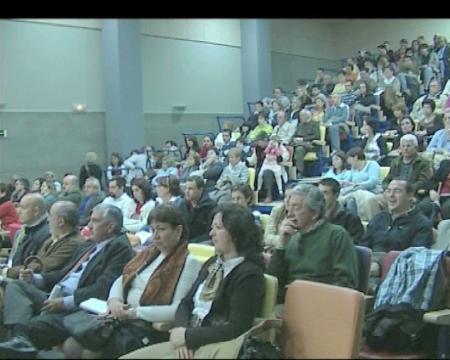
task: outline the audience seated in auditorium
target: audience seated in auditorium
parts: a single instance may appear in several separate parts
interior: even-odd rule
[[[12,203],[16,206],[20,203],[21,199],[29,192],[30,186],[28,179],[24,178],[18,178],[15,182],[15,188],[13,192],[11,194],[11,199]]]
[[[109,182],[108,186],[109,192],[108,196],[101,203],[105,204],[113,205],[120,209],[122,213],[124,219],[130,218],[135,213],[136,207],[136,203],[128,195],[125,191],[125,182],[124,178],[120,177],[113,177]]]
[[[434,134],[439,130],[444,127],[441,115],[434,114],[435,102],[432,100],[427,99],[422,102],[422,109],[423,117],[419,123],[419,129],[415,134],[422,136],[429,142]]]
[[[250,130],[252,130],[257,126],[258,122],[258,116],[261,112],[265,113],[266,117],[268,116],[268,112],[267,114],[263,102],[259,100],[255,104],[255,108],[248,118],[244,123],[244,124],[248,126]],[[219,144],[215,143],[217,144],[215,145],[219,147]]]
[[[199,154],[202,161],[206,158],[208,150],[215,147],[214,144],[214,138],[210,135],[205,135],[203,138],[203,143],[199,151]]]
[[[327,108],[324,119],[324,124],[327,128],[328,134],[330,139],[331,147],[332,151],[340,150],[340,136],[341,132],[348,132],[348,128],[346,122],[349,117],[349,111],[348,106],[342,103],[340,95],[335,93],[331,97],[331,106]]]
[[[427,147],[426,152],[434,155],[434,162],[439,161],[450,156],[450,108],[447,108],[444,113],[444,117],[443,120],[445,128],[437,131],[433,136]],[[436,169],[439,166],[435,166]]]
[[[179,163],[182,159],[181,151],[179,149],[176,142],[172,140],[168,140],[165,142],[164,149],[164,156],[171,157],[175,163]]]
[[[169,205],[161,205],[150,212],[149,223],[154,231],[153,236],[154,242],[143,250],[125,265],[122,274],[114,282],[109,290],[107,317],[119,319],[119,323],[107,338],[101,336],[97,330],[98,323],[93,323],[82,332],[78,332],[64,342],[63,351],[70,358],[91,358],[95,357],[116,358],[122,355],[145,346],[169,340],[169,333],[155,330],[152,326],[152,322],[174,321],[177,308],[192,286],[199,273],[201,263],[189,254],[186,241],[187,230],[179,210]],[[83,310],[77,312],[78,321],[85,319],[88,323],[92,315]]]
[[[23,266],[26,259],[30,256],[37,255],[44,242],[50,237],[49,227],[45,205],[43,198],[40,194],[35,193],[31,193],[24,196],[20,202],[18,212],[20,221],[22,225],[21,229],[17,232],[13,243],[13,247],[9,256],[8,263],[8,267],[3,270],[3,274],[12,278],[17,278],[20,270]]]
[[[19,279],[29,276],[33,273],[43,273],[62,269],[72,257],[76,250],[83,240],[78,228],[78,210],[72,202],[66,201],[57,201],[51,207],[48,218],[50,237],[46,239],[36,254],[35,258],[28,257],[26,266],[23,264],[18,267],[19,272],[13,271],[9,272],[8,277]]]
[[[129,157],[124,161],[123,165],[127,168],[128,172],[126,178],[126,183],[127,187],[131,187],[131,180],[136,177],[144,176],[147,168],[148,157],[145,146],[140,149],[136,149],[132,150]]]
[[[0,241],[5,235],[6,244],[10,244],[10,239],[11,227],[14,226],[20,225],[20,221],[16,208],[10,199],[10,189],[8,184],[0,182]]]
[[[286,111],[290,108],[290,102],[289,98],[285,95],[284,96],[283,90],[281,87],[277,87],[273,89],[273,98],[278,101],[281,107],[280,108],[281,110]],[[274,126],[276,125],[272,123],[273,127]]]
[[[254,193],[248,184],[242,184],[238,185],[233,185],[231,189],[231,201],[236,204],[241,206],[244,208],[250,210],[254,217],[255,223],[259,226],[261,226],[261,213],[255,209]]]
[[[333,224],[342,226],[349,233],[352,238],[354,243],[358,243],[364,233],[364,229],[360,219],[358,216],[351,213],[339,203],[338,199],[341,187],[338,181],[332,178],[323,178],[319,184],[319,188],[323,193],[325,198],[326,206],[324,217],[327,221]]]
[[[85,163],[81,166],[79,174],[79,188],[83,190],[85,182],[88,177],[94,177],[98,179],[101,186],[102,182],[103,172],[101,168],[97,163],[98,157],[95,152],[87,152],[85,156]]]
[[[391,63],[389,66],[385,66],[383,70],[383,75],[384,75],[378,84],[379,89],[383,89],[382,99],[381,103],[383,112],[387,117],[388,119],[392,119],[392,106],[398,102],[398,97],[401,93],[400,81],[398,79],[395,75],[395,68]]]
[[[196,137],[197,136],[188,136],[185,138],[186,146],[186,151],[183,155],[183,159],[185,160],[190,152],[195,152],[199,153],[200,151],[200,146]]]
[[[44,174],[44,178],[49,181],[51,181],[54,183],[55,189],[57,194],[61,192],[62,188],[62,187],[61,183],[57,180],[55,174],[51,171],[46,171]]]
[[[417,152],[421,152],[425,151],[425,146],[424,137],[420,135],[415,134],[414,129],[414,122],[408,115],[401,120],[400,124],[400,128],[391,139],[393,144],[392,150],[388,155],[395,156],[400,155],[400,141],[403,136],[407,134],[410,134],[416,137],[418,144]]]
[[[263,175],[265,171],[271,171],[275,178],[278,193],[281,197],[283,194],[283,185],[288,181],[288,175],[285,168],[281,163],[282,157],[282,153],[288,151],[285,147],[281,142],[279,137],[275,135],[271,135],[269,143],[264,150],[264,159],[258,174],[256,190],[259,191],[261,190],[263,183]],[[271,202],[271,200],[267,200],[267,202]]]
[[[188,155],[181,168],[181,173],[179,178],[181,183],[184,183],[191,174],[196,171],[199,170],[200,162],[200,155],[197,153],[193,152]],[[166,174],[165,174],[161,176],[166,176]]]
[[[392,160],[388,174],[383,180],[382,185],[383,189],[386,189],[390,182],[394,179],[398,179],[407,180],[413,187],[415,192],[424,188],[426,184],[431,178],[433,174],[433,171],[431,162],[418,154],[418,142],[416,137],[412,134],[407,134],[402,136],[400,143],[400,156]],[[373,218],[376,214],[387,207],[387,198],[382,194],[380,194],[368,200],[369,220]]]
[[[340,182],[344,180],[348,175],[349,170],[347,168],[347,158],[346,154],[342,151],[336,151],[331,155],[332,161],[332,165],[329,169],[323,176],[323,177],[335,179]]]
[[[364,152],[366,160],[372,160],[376,161],[381,165],[385,165],[388,151],[386,143],[384,138],[381,133],[378,132],[378,123],[369,117],[365,116],[363,118],[363,125],[360,131],[364,134],[362,138],[361,147]]]
[[[373,160],[367,160],[362,149],[357,147],[350,150],[347,154],[347,161],[350,165],[351,169],[341,184],[342,185],[341,194],[339,199],[353,214],[358,215],[363,220],[367,220],[369,215],[368,213],[367,202],[377,194],[381,192],[380,164]]]
[[[131,188],[135,207],[134,213],[129,217],[124,217],[124,227],[128,232],[135,233],[139,231],[144,228],[147,224],[147,218],[151,211],[155,206],[155,201],[151,197],[152,193],[151,190],[151,186],[148,181],[141,177],[137,177],[132,180],[132,184]],[[132,247],[137,244],[131,243]]]
[[[231,148],[228,154],[229,161],[227,166],[225,166],[220,177],[217,181],[215,188],[209,195],[215,202],[220,203],[224,201],[231,201],[231,186],[237,184],[243,184],[247,183],[248,179],[248,169],[244,162],[241,161],[241,150],[238,148]]]
[[[282,203],[273,207],[271,211],[270,216],[265,228],[264,233],[264,247],[265,251],[271,253],[274,248],[279,245],[280,229],[280,225],[283,220],[287,217],[288,211],[288,204],[292,190],[298,184],[295,182],[291,182],[286,185],[283,201]]]
[[[219,160],[219,151],[216,149],[210,149],[207,154],[206,160],[200,165],[200,169],[196,174],[204,177],[205,181],[205,191],[209,193],[210,191],[214,190],[216,184],[222,173],[225,166],[223,162]],[[228,161],[228,155],[227,158]]]
[[[324,195],[316,186],[308,184],[302,184],[295,187],[291,192],[288,204],[288,216],[281,222],[279,231],[280,235],[279,242],[272,255],[267,272],[277,277],[279,281],[279,292],[278,303],[283,303],[287,284],[295,280],[305,280],[316,281],[341,286],[353,288],[357,287],[358,271],[356,254],[351,237],[346,230],[340,226],[328,223],[324,218],[326,207]]]
[[[234,204],[222,204],[215,214],[210,235],[213,241],[217,255],[208,260],[203,266],[197,279],[189,292],[179,305],[175,317],[175,327],[171,329],[169,342],[155,345],[138,350],[127,355],[123,358],[204,358],[203,347],[208,344],[208,354],[214,353],[219,358],[231,358],[237,354],[242,345],[244,337],[237,338],[252,327],[255,318],[262,308],[265,291],[261,250],[261,234],[254,222],[249,211]]]
[[[373,119],[380,108],[376,103],[375,97],[372,92],[373,91],[369,91],[367,87],[367,82],[362,81],[359,85],[359,94],[355,101],[353,108],[355,112],[355,121],[358,128],[361,128],[363,124],[363,116],[366,115],[371,116]]]
[[[40,192],[44,199],[45,204],[47,211],[49,211],[52,204],[56,201],[57,195],[54,182],[49,180],[45,180],[42,184],[41,187]]]
[[[106,300],[110,288],[115,279],[120,275],[124,266],[132,258],[132,250],[125,236],[121,235],[122,221],[122,216],[118,208],[112,205],[100,204],[93,210],[91,218],[92,235],[91,239],[82,243],[72,258],[63,269],[37,274],[31,274],[21,280],[7,283],[4,301],[4,324],[10,328],[11,339],[0,344],[0,352],[7,357],[35,357],[38,349],[50,348],[64,341],[71,335],[64,323],[65,317],[78,309],[80,303],[90,298],[95,298]]]
[[[434,104],[433,113],[438,115],[442,115],[444,111],[445,105],[447,98],[448,97],[441,92],[441,86],[439,80],[431,80],[429,87],[429,92],[415,100],[410,116],[412,117],[415,122],[421,122],[424,117],[423,101],[426,100],[433,100]]]
[[[224,129],[222,132],[222,136],[223,142],[220,147],[219,152],[220,150],[220,155],[219,157],[221,161],[226,163],[227,165],[228,159],[228,153],[230,149],[236,146],[236,142],[232,139],[232,133],[230,129]]]
[[[188,232],[188,242],[196,243],[208,241],[208,234],[212,219],[212,210],[216,207],[216,202],[211,199],[205,189],[205,185],[202,177],[198,176],[192,176],[187,179],[185,186],[184,197],[177,205],[181,211],[187,226]]]
[[[111,155],[110,165],[108,165],[106,172],[106,179],[108,183],[114,176],[119,176],[125,178],[127,174],[127,169],[123,163],[123,161],[121,155],[117,152],[112,152]]]
[[[100,183],[98,179],[94,177],[90,177],[86,179],[85,184],[83,189],[84,197],[80,205],[78,210],[79,216],[79,226],[85,226],[89,223],[93,208],[104,200],[105,195],[101,189]]]
[[[62,192],[58,194],[57,200],[62,200],[71,201],[78,207],[80,206],[83,196],[78,186],[79,186],[78,178],[74,174],[69,174],[63,177]]]
[[[279,111],[277,114],[277,125],[274,127],[271,135],[277,136],[280,140],[281,144],[286,145],[290,143],[293,136],[296,130],[296,124],[287,121],[286,114],[284,111]]]
[[[294,153],[295,165],[298,179],[304,176],[304,156],[309,152],[313,151],[317,151],[317,147],[313,143],[314,140],[320,140],[320,126],[318,122],[312,120],[312,115],[309,110],[303,109],[300,113],[300,121],[294,134],[291,143],[294,147]]]
[[[414,191],[411,183],[405,180],[394,179],[390,181],[388,186],[384,193],[387,203],[387,209],[379,213],[369,222],[366,232],[361,240],[359,244],[373,249],[374,255],[370,272],[372,277],[380,277],[380,273],[381,265],[384,254],[392,250],[398,250],[400,251],[412,246],[423,246],[429,248],[433,242],[432,225],[431,221],[426,218],[419,209],[413,206]]]
[[[269,135],[272,133],[273,129],[272,125],[266,121],[265,114],[261,113],[258,116],[258,124],[254,129],[250,131],[247,137],[250,142],[254,142],[257,137],[259,133],[264,132]],[[273,115],[275,116],[274,120],[275,124],[277,121],[276,119],[277,115]],[[277,113],[278,115],[278,110]]]
[[[151,182],[152,186],[156,188],[157,180],[159,177],[171,175],[179,177],[178,176],[178,171],[176,167],[176,165],[172,157],[164,156],[161,161],[161,168],[157,170],[156,176],[154,176]]]
[[[420,44],[419,53],[419,73],[421,81],[423,85],[424,90],[426,93],[431,92],[431,81],[435,78],[440,86],[439,75],[439,59],[437,53],[434,51],[430,51],[430,45],[423,43],[425,44]]]
[[[162,204],[173,203],[175,207],[181,200],[181,196],[180,198],[181,192],[180,185],[179,181],[177,177],[173,175],[166,176],[158,177],[157,181],[156,192],[157,196],[155,202],[156,200],[156,205]]]

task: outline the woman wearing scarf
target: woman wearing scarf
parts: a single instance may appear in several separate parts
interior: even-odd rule
[[[200,263],[189,254],[186,241],[187,236],[185,227],[180,212],[171,205],[163,204],[154,208],[149,215],[148,221],[153,231],[153,240],[152,244],[140,252],[125,266],[122,274],[112,285],[107,303],[108,307],[106,316],[116,321],[116,326],[103,344],[102,339],[96,341],[95,337],[102,337],[100,331],[75,334],[64,343],[63,350],[67,358],[91,358],[95,357],[114,358],[149,344],[167,341],[169,334],[156,331],[152,327],[152,322],[173,321],[178,306],[180,302],[188,292],[197,276],[200,268]],[[92,315],[85,313],[87,317]]]
[[[251,328],[254,320],[261,308],[264,296],[264,282],[261,238],[261,234],[249,211],[236,204],[224,203],[218,207],[215,213],[210,234],[217,255],[209,259],[203,266],[197,279],[188,294],[182,301],[177,310],[175,318],[175,327],[170,330],[170,341],[141,349],[126,355],[124,358],[192,358],[201,358],[205,356],[205,352],[224,358],[230,357],[236,346],[232,340],[239,337]]]

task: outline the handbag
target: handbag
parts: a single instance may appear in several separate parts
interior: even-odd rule
[[[63,323],[65,327],[76,340],[84,347],[90,350],[96,351],[102,348],[109,339],[116,328],[120,323],[116,320],[108,317],[100,317],[96,314],[90,314],[82,310],[80,310],[64,317]]]
[[[254,336],[248,336],[244,341],[240,350],[238,357],[238,359],[282,359],[283,355],[279,347],[275,345],[268,341],[263,340]]]

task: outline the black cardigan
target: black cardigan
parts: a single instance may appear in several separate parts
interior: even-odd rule
[[[210,312],[203,320],[201,326],[195,327],[190,327],[190,320],[194,306],[193,298],[199,286],[206,278],[208,274],[208,266],[216,260],[216,255],[205,263],[200,271],[199,275],[189,292],[181,302],[175,316],[176,327],[187,327],[185,338],[187,347],[194,350],[203,345],[230,340],[236,338],[252,327],[254,320],[261,310],[264,298],[265,288],[263,269],[250,261],[246,260],[234,268],[222,282],[213,301]]]

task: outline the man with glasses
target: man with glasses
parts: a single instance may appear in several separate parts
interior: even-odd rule
[[[366,232],[358,245],[365,246],[371,248],[374,252],[370,271],[370,275],[379,278],[382,260],[385,254],[392,250],[397,250],[401,251],[411,247],[416,247],[423,246],[428,248],[431,246],[433,238],[431,221],[425,217],[419,209],[413,206],[413,201],[414,193],[411,183],[403,179],[393,179],[384,192],[384,196],[387,202],[387,209],[379,213],[369,222]]]

